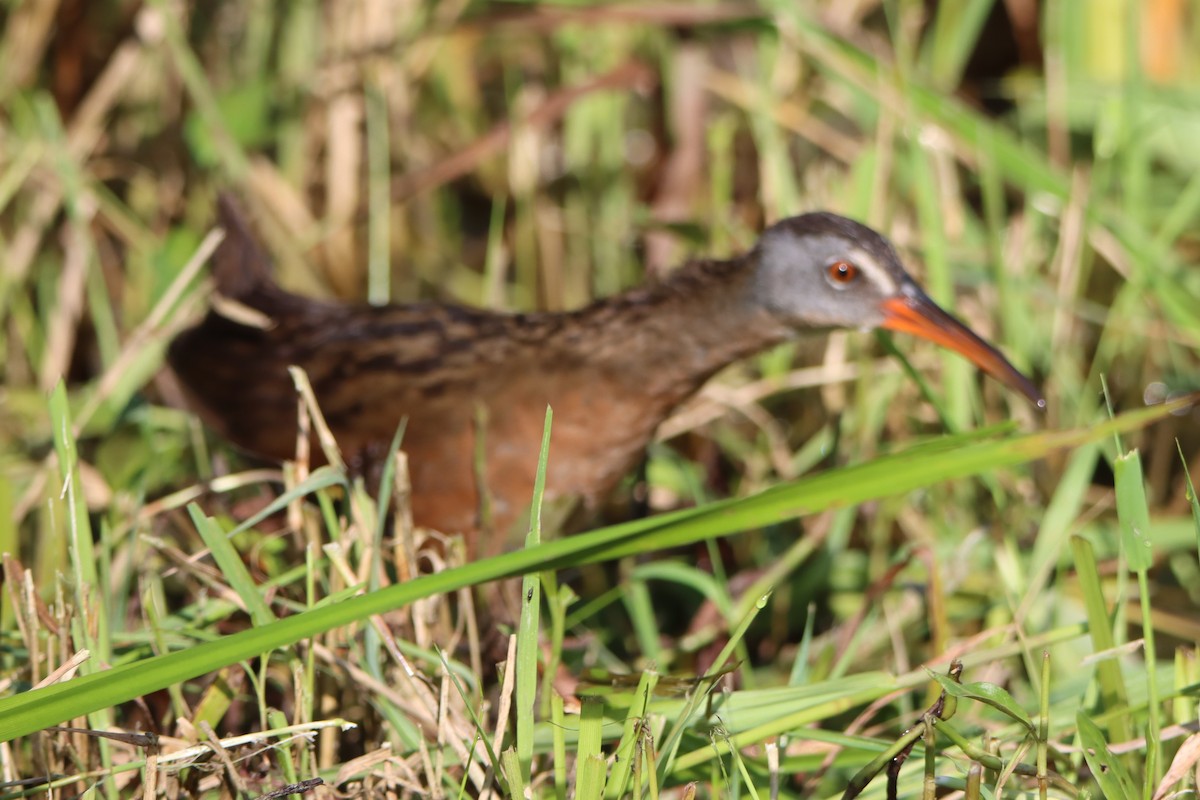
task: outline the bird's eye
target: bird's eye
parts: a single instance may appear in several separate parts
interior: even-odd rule
[[[827,276],[833,284],[840,287],[848,285],[854,282],[859,277],[859,269],[853,264],[847,261],[838,261],[831,264],[826,268],[827,272]]]

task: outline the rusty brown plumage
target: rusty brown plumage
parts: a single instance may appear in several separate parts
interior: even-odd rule
[[[370,474],[403,417],[408,420],[402,445],[409,457],[415,523],[476,538],[485,490],[495,535],[472,549],[491,552],[527,510],[532,491],[545,407],[553,406],[555,414],[546,496],[551,502],[574,498],[595,505],[635,463],[660,422],[719,368],[809,328],[880,325],[897,327],[889,310],[900,298],[925,297],[903,270],[890,245],[874,231],[835,215],[809,213],[769,228],[754,251],[727,261],[697,261],[681,267],[661,283],[636,289],[569,313],[504,314],[452,305],[423,304],[376,307],[317,301],[285,292],[273,281],[270,264],[232,201],[223,198],[218,212],[227,236],[214,257],[216,292],[270,321],[266,326],[236,319],[217,303],[200,324],[178,336],[169,349],[169,363],[187,390],[190,403],[215,430],[246,451],[278,461],[294,455],[297,397],[286,367],[297,364],[307,372],[318,402],[349,464]],[[959,350],[1006,383],[1034,398],[1036,390],[997,353],[944,312],[937,319],[939,342]],[[848,294],[828,269],[851,260],[860,266],[864,282]],[[948,342],[945,326],[957,325],[970,336]],[[901,329],[928,337],[912,320],[911,309]],[[484,462],[482,487],[475,454],[482,439]]]

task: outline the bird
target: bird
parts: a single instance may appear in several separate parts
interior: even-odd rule
[[[753,249],[729,259],[693,259],[661,280],[567,312],[506,313],[444,303],[365,305],[308,298],[281,289],[235,198],[218,197],[218,220],[226,235],[212,257],[216,296],[204,319],[172,340],[166,356],[188,403],[209,426],[239,449],[268,460],[287,461],[296,451],[297,395],[287,367],[301,366],[348,466],[363,475],[377,474],[401,422],[411,481],[411,512],[415,525],[464,536],[470,553],[491,552],[528,517],[547,405],[554,411],[545,493],[546,502],[578,502],[593,509],[637,464],[660,423],[723,366],[805,333],[833,329],[883,329],[915,335],[957,352],[999,382],[1044,409],[1042,393],[997,350],[931,299],[904,269],[896,249],[882,234],[854,220],[821,210],[783,219],[764,229]]]

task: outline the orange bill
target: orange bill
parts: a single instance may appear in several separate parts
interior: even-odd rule
[[[1027,377],[1020,372],[997,350],[970,330],[967,326],[941,308],[916,287],[906,287],[903,295],[884,300],[881,305],[884,316],[883,328],[915,335],[957,352],[971,361],[981,370],[1011,389],[1021,393],[1039,408],[1044,409],[1047,404],[1041,393]]]

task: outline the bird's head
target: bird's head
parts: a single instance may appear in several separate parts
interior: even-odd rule
[[[757,262],[753,290],[754,301],[788,326],[799,328],[882,328],[916,335],[960,353],[989,375],[1022,394],[1040,408],[1046,404],[1037,388],[996,350],[957,319],[936,305],[906,272],[893,246],[881,235],[865,225],[832,213],[816,212],[782,220],[764,231],[752,256]]]

